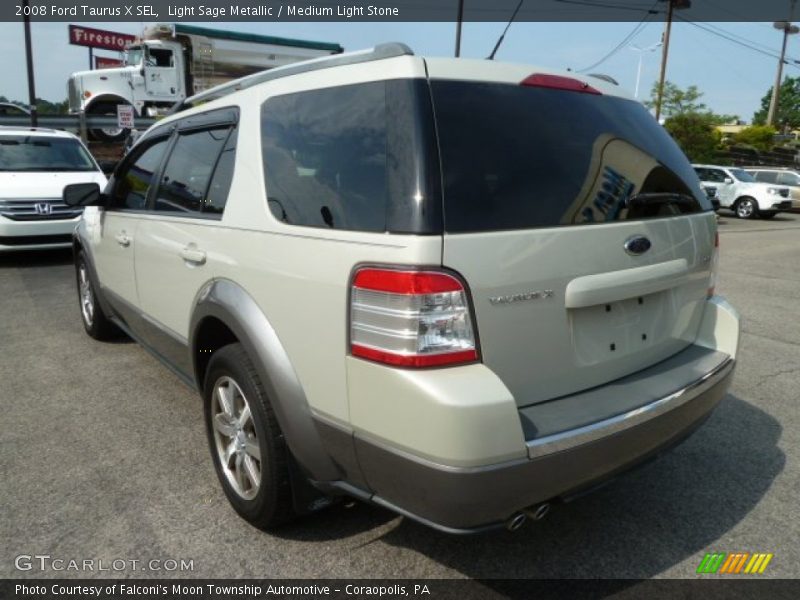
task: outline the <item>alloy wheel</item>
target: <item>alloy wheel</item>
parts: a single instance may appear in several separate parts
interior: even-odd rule
[[[81,310],[83,318],[87,326],[91,327],[93,323],[95,306],[93,294],[87,268],[85,263],[81,263],[78,270],[79,282],[79,290]]]
[[[220,466],[233,490],[245,500],[252,500],[258,493],[261,483],[261,449],[249,403],[240,386],[230,377],[222,376],[214,384],[211,409],[213,433]]]

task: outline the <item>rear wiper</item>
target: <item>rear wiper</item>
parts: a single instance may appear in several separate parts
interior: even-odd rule
[[[656,192],[652,193],[644,193],[636,194],[627,199],[627,204],[629,207],[646,204],[664,204],[668,203],[684,205],[693,205],[697,204],[697,200],[692,196],[687,194],[674,192]]]

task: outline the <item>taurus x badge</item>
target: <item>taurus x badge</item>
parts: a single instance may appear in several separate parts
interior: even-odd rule
[[[50,215],[52,212],[52,207],[50,203],[46,202],[37,202],[34,207],[38,215]]]
[[[649,250],[652,245],[649,239],[640,235],[629,238],[624,244],[624,249],[628,254],[636,256],[643,254]]]

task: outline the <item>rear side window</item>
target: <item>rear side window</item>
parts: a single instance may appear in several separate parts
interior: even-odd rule
[[[795,186],[800,186],[800,178],[797,174],[793,173],[786,172],[782,172],[777,174],[777,183],[782,185]]]
[[[177,212],[181,213],[192,212],[201,212],[207,197],[207,191],[219,159],[231,129],[227,127],[180,133],[171,152],[162,175],[154,207],[155,211]]]
[[[384,231],[386,221],[386,146],[385,83],[377,83],[320,90],[275,98],[267,102],[262,118],[263,154],[270,210],[279,220],[296,225],[372,231]]]
[[[777,179],[777,173],[773,172],[763,171],[751,173],[755,177],[756,181],[761,182],[772,183],[776,183]]]
[[[308,91],[269,98],[262,107],[262,155],[269,209],[283,223],[308,227],[383,232],[441,233],[441,193],[430,95],[425,81],[408,79],[365,83]]]
[[[666,217],[712,209],[689,163],[672,139],[638,103],[614,97],[505,84],[452,81],[432,81],[431,86],[441,154],[444,195],[445,230],[452,232],[483,231],[602,223],[630,219]]]

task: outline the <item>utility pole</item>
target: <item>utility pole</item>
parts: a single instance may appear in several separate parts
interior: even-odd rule
[[[23,0],[23,17],[25,44],[29,98],[29,103],[31,127],[38,127],[38,114],[36,105],[33,63],[31,40],[30,24],[29,9],[28,11],[29,0]]]
[[[458,8],[457,25],[456,32],[455,55],[456,58],[460,57],[462,28],[463,20],[464,0],[459,0]]]
[[[628,47],[639,53],[637,72],[634,95],[636,100],[639,100],[639,92],[642,68],[643,64],[643,57],[645,53],[654,51],[663,44],[661,41],[643,48],[633,44]]]
[[[667,16],[665,24],[665,29],[662,41],[663,47],[660,73],[657,94],[655,110],[655,117],[657,121],[660,120],[661,111],[663,99],[663,92],[665,81],[671,31],[674,10],[686,9],[691,7],[691,0],[665,0],[668,4]]]
[[[788,38],[791,35],[800,32],[800,28],[787,21],[780,21],[773,24],[776,29],[783,31],[783,42],[778,67],[767,118],[766,125],[771,126],[774,122],[779,106],[779,97],[782,80],[783,68]],[[792,13],[794,6],[794,0],[792,3]]]

